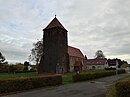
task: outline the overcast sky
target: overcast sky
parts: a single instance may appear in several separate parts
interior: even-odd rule
[[[87,55],[88,58],[93,58],[97,50],[102,50],[107,58],[120,58],[129,62],[130,64],[130,0],[0,0],[0,50],[5,57],[6,57],[7,61],[15,63],[16,62],[22,62],[22,63],[27,60],[30,53],[30,49],[34,46],[31,45],[38,40],[36,39],[41,39],[43,34],[42,29],[46,27],[51,20],[53,19],[55,14],[56,14],[59,20],[68,31],[68,41],[69,45],[79,48],[80,48],[84,55]]]

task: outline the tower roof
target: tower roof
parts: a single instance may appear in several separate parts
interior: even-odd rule
[[[44,30],[51,29],[52,28],[59,27],[67,31],[59,21],[56,17],[55,15],[55,17],[47,26]]]

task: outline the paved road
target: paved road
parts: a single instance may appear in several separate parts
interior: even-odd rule
[[[130,75],[130,74],[121,74],[123,75],[116,76],[112,76],[99,79],[91,81],[82,82],[70,84],[59,86],[57,87],[43,88],[29,91],[16,94],[4,96],[1,97],[105,97],[105,93],[108,86],[110,85],[115,81],[123,77]]]

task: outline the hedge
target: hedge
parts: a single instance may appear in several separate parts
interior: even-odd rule
[[[126,80],[120,81],[115,84],[116,92],[116,97],[130,97],[130,79]]]
[[[114,75],[116,74],[116,71],[115,70],[111,70],[109,71],[107,70],[103,72],[98,72],[86,74],[77,74],[72,77],[73,81],[76,82],[88,80],[90,80],[103,77]],[[118,70],[118,74],[125,73],[125,70]]]
[[[25,70],[20,70],[22,71],[15,70],[17,71],[0,71],[0,73],[27,73],[34,72],[38,72],[35,70],[29,70],[31,71]]]
[[[41,76],[28,78],[19,78],[4,80],[0,80],[0,94],[5,93],[13,92],[17,91],[26,90],[30,89],[43,87],[50,86],[54,86],[62,84],[62,76],[60,75],[55,75],[51,76],[45,76],[47,77],[43,76],[45,77]]]
[[[13,71],[16,73],[25,73],[34,72],[38,72],[36,70],[32,70],[28,71],[29,70],[25,70],[21,71]]]

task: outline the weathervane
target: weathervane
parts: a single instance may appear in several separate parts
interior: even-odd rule
[[[56,18],[56,13],[55,16]]]

